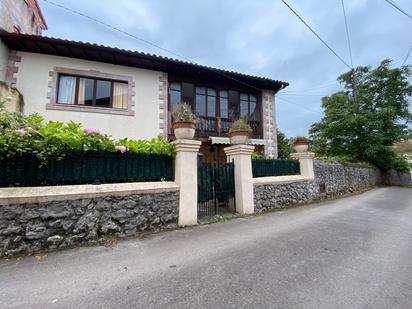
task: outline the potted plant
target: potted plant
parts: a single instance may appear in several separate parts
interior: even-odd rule
[[[309,143],[310,145],[310,140],[307,138],[303,136],[297,136],[293,141],[293,145],[296,152],[301,153],[299,152],[304,152],[308,151]]]
[[[196,121],[197,121],[196,117],[192,112],[190,105],[183,102],[176,105],[172,112],[173,122],[173,126],[174,132],[176,139],[193,139],[195,134],[196,125]]]
[[[247,144],[251,131],[252,133],[252,129],[250,126],[246,117],[241,117],[241,118],[235,121],[229,131],[230,142],[235,145],[238,144]]]

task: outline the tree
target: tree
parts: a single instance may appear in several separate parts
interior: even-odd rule
[[[278,129],[277,130],[277,134],[278,154],[278,158],[281,159],[289,159],[292,152],[292,147],[290,141],[285,135],[285,134]]]
[[[412,122],[412,114],[408,111],[409,104],[408,99],[412,94],[412,86],[408,80],[412,72],[410,66],[403,66],[399,68],[390,68],[391,60],[384,60],[378,67],[373,69],[369,66],[362,66],[341,75],[338,79],[344,86],[344,91],[335,93],[322,99],[322,106],[324,110],[324,115],[320,122],[315,123],[311,126],[310,135],[313,141],[313,150],[321,155],[332,156],[342,156],[358,161],[369,162],[385,170],[391,169],[404,170],[409,168],[406,162],[390,148],[394,143],[408,138],[411,132],[408,128],[408,123]]]

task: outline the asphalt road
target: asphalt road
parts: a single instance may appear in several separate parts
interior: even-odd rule
[[[40,261],[33,257],[0,261],[0,308],[237,308],[392,308],[412,308],[412,189],[400,188],[379,188],[357,196],[264,215],[153,235],[145,239],[132,239],[120,242],[112,248],[100,247],[81,248],[51,253]]]

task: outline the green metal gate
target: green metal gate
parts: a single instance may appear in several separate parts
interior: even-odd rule
[[[218,214],[222,214],[236,211],[235,200],[234,167],[234,163],[227,163],[222,165],[218,165],[207,163],[203,163],[198,168],[198,217],[212,216]]]

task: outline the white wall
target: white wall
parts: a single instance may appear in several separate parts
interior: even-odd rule
[[[8,47],[0,40],[0,81],[5,81],[6,72],[9,54],[9,50]]]
[[[18,73],[14,75],[17,79],[16,87],[22,94],[24,98],[24,113],[29,114],[37,112],[49,120],[68,122],[72,121],[82,123],[84,127],[94,127],[99,128],[117,138],[127,137],[135,139],[146,139],[154,137],[161,133],[159,127],[159,106],[161,102],[159,98],[159,79],[163,74],[160,72],[128,67],[56,56],[22,52],[16,54],[22,57],[21,62],[17,63]],[[51,101],[46,97],[49,90],[48,83],[51,79],[49,72],[53,71],[54,67],[60,67],[81,70],[95,70],[102,73],[131,76],[135,85],[134,110],[135,116],[116,115],[73,111],[47,110],[45,105]]]
[[[0,0],[0,28],[2,28],[9,32],[13,32],[14,31],[13,27],[17,25],[22,33],[35,34],[41,34],[41,29],[37,26],[36,22],[32,22],[33,15],[33,11],[31,7],[23,0]]]

